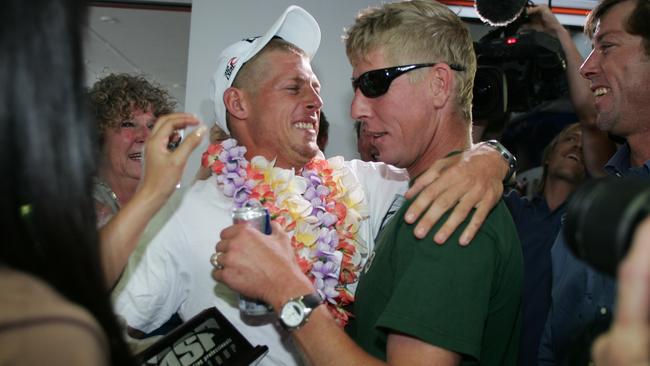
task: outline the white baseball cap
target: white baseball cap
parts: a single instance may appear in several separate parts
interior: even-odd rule
[[[263,36],[245,39],[228,46],[221,54],[217,62],[217,69],[212,79],[214,101],[217,125],[229,134],[226,121],[226,107],[223,100],[223,94],[231,85],[243,64],[252,58],[275,36],[293,44],[305,52],[311,59],[319,48],[321,33],[317,22],[308,12],[296,5],[288,7]]]

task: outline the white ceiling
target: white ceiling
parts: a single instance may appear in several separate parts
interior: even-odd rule
[[[88,32],[85,44],[86,81],[89,86],[100,78],[112,72],[120,72],[144,74],[148,79],[156,81],[169,90],[178,102],[178,109],[182,110],[184,106],[191,11],[191,1],[159,1],[107,2],[93,2],[89,12]],[[173,3],[166,7],[163,3]]]

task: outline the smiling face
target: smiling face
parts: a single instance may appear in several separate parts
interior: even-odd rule
[[[358,125],[357,140],[357,150],[359,154],[362,161],[379,161],[378,157],[378,153],[377,149],[373,146],[371,142],[372,136],[367,132],[367,128],[365,124],[361,122],[357,121]]]
[[[237,131],[238,136],[244,134],[251,138],[246,146],[250,155],[262,155],[270,159],[277,157],[276,165],[285,168],[300,168],[318,153],[317,136],[322,100],[320,96],[320,84],[312,70],[308,58],[298,53],[284,50],[274,50],[265,54],[259,68],[264,72],[257,85],[245,92],[248,107],[246,120],[242,130]]]
[[[142,175],[142,155],[145,141],[148,137],[156,119],[151,111],[134,110],[130,117],[123,121],[117,123],[116,127],[110,128],[105,131],[103,147],[103,158],[101,168],[101,174],[103,178],[112,181],[126,180],[139,181]]]
[[[584,179],[586,174],[582,149],[582,134],[579,124],[574,124],[561,132],[554,141],[554,146],[551,146],[551,150],[545,158],[544,164],[546,164],[547,176],[551,178],[560,179],[573,183],[578,183]]]
[[[612,6],[598,21],[593,37],[593,44],[594,48],[581,67],[581,74],[590,81],[590,85],[595,98],[595,105],[597,112],[597,122],[600,129],[627,138],[629,142],[633,143],[636,136],[647,134],[650,109],[650,57],[646,54],[642,37],[630,34],[625,29],[625,22],[634,9],[636,1],[628,0]],[[636,138],[640,141],[645,139]]]

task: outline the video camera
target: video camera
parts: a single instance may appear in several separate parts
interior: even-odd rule
[[[650,212],[650,179],[646,177],[631,177],[619,178],[611,177],[588,181],[575,192],[568,204],[564,235],[571,250],[577,257],[587,262],[596,269],[615,277],[618,265],[628,252],[632,238],[637,226]]]
[[[473,115],[475,120],[493,120],[502,118],[507,112],[526,112],[545,101],[553,100],[567,94],[568,89],[565,72],[566,66],[564,55],[559,41],[546,33],[530,30],[520,30],[521,25],[525,24],[529,18],[523,15],[519,19],[506,26],[493,30],[474,44],[478,65],[474,86]]]

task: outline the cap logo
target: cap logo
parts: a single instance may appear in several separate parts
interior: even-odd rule
[[[233,71],[237,65],[238,57],[232,57],[228,62],[226,66],[226,69],[224,75],[227,80],[229,80]]]
[[[256,39],[262,37],[260,36],[254,36],[256,37],[252,37],[241,40],[243,41],[247,41],[245,42],[253,43]]]

